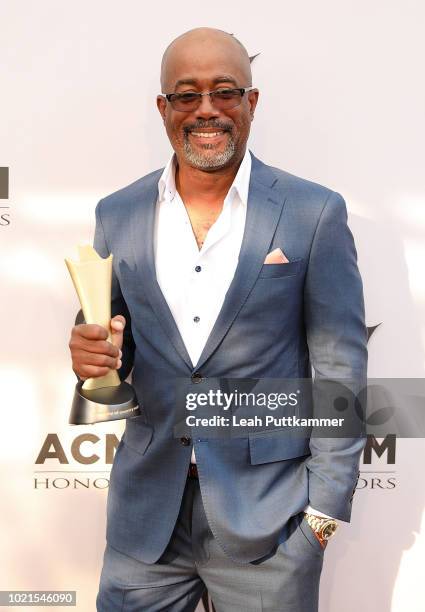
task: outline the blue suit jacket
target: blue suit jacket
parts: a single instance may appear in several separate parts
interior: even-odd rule
[[[313,365],[316,377],[353,379],[366,382],[367,354],[362,285],[357,266],[355,246],[347,222],[346,206],[341,196],[331,190],[268,166],[253,156],[246,224],[237,269],[218,317],[197,364],[192,363],[155,276],[153,241],[154,217],[160,169],[100,201],[96,210],[95,248],[102,257],[114,254],[112,314],[123,314],[127,320],[120,378],[126,377],[134,366],[132,380],[143,411],[142,416],[128,420],[112,466],[108,501],[107,540],[116,550],[148,563],[156,562],[169,542],[178,514],[185,485],[192,445],[185,446],[174,435],[175,379],[187,380],[188,390],[201,391],[194,374],[207,378],[308,378]],[[364,438],[323,439],[281,436],[272,431],[231,439],[194,439],[203,503],[212,532],[226,553],[235,561],[248,563],[269,553],[283,534],[286,522],[310,503],[314,508],[343,521],[350,521],[352,499]],[[263,265],[267,253],[279,246],[291,262],[282,266]]]

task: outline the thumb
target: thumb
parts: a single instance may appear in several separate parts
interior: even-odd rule
[[[123,340],[123,333],[126,323],[125,317],[121,315],[117,315],[111,319],[111,336],[113,345],[120,349],[122,348]]]

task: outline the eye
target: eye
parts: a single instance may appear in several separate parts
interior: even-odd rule
[[[192,102],[198,98],[199,96],[200,95],[194,92],[186,92],[182,93],[174,94],[174,99],[180,101],[178,102],[188,103]]]
[[[214,91],[214,96],[220,99],[227,100],[228,100],[240,95],[240,93],[237,89],[231,88],[221,88]]]

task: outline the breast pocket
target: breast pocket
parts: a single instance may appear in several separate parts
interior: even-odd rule
[[[290,276],[296,276],[299,272],[302,260],[301,259],[297,259],[291,261],[287,263],[269,264],[264,264],[260,271],[259,278],[280,278]]]

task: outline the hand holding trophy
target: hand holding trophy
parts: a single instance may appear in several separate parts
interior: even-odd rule
[[[76,386],[69,422],[73,424],[87,424],[133,417],[140,414],[137,400],[133,387],[125,382],[121,382],[116,369],[111,369],[106,375],[79,381]],[[111,300],[112,266],[113,254],[105,259],[101,258],[91,245],[78,247],[79,261],[65,260],[80,302],[86,323],[100,325],[108,331],[108,340],[111,341],[110,325],[111,313]]]

